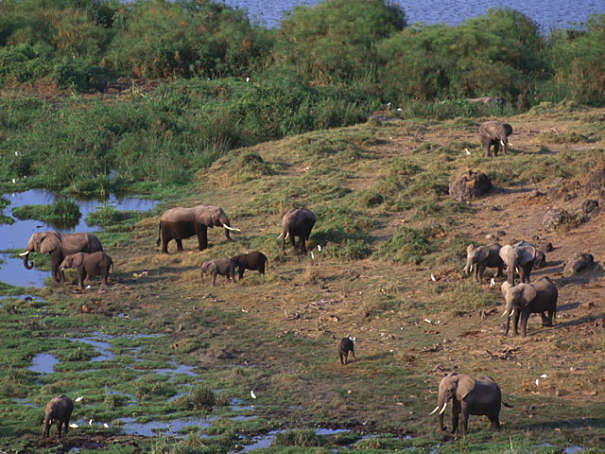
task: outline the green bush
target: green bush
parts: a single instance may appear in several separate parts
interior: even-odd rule
[[[81,217],[81,213],[77,204],[71,200],[65,199],[58,199],[51,205],[25,205],[13,208],[12,212],[15,217],[22,220],[29,219],[33,219],[45,222],[54,225],[61,225],[65,226],[76,225]]]

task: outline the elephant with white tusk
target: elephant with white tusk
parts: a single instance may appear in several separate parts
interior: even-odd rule
[[[282,218],[282,232],[280,236],[282,240],[282,251],[285,255],[285,242],[288,237],[290,237],[290,242],[293,248],[296,248],[295,241],[295,236],[299,236],[299,246],[303,254],[306,254],[306,250],[305,241],[308,240],[312,229],[316,221],[316,217],[312,211],[306,208],[296,208],[288,211]]]
[[[29,254],[34,251],[43,254],[47,253],[50,255],[51,275],[53,282],[61,282],[63,275],[59,268],[63,260],[66,256],[80,252],[85,252],[90,253],[104,250],[98,238],[94,235],[86,233],[62,233],[54,231],[46,231],[44,232],[37,232],[32,234],[25,248],[25,252],[20,254],[24,259],[24,265],[27,269],[31,269],[34,265],[28,263]]]
[[[492,378],[483,376],[476,379],[464,374],[453,372],[442,378],[439,386],[438,405],[430,414],[438,412],[439,424],[439,429],[443,431],[446,429],[443,422],[444,415],[448,401],[452,399],[452,434],[461,429],[458,425],[460,413],[463,418],[463,433],[468,433],[468,415],[485,415],[489,418],[492,428],[500,429],[499,414],[502,404],[502,400],[500,388]]]
[[[502,272],[504,268],[504,264],[499,255],[501,247],[500,243],[493,243],[495,244],[475,247],[471,244],[467,247],[467,261],[464,270],[466,274],[473,272],[474,279],[479,283],[481,282],[484,271],[486,267],[497,268],[497,277],[502,276]]]
[[[509,284],[514,285],[514,280],[515,272],[518,268],[521,282],[528,283],[530,279],[530,275],[537,255],[537,250],[534,245],[524,241],[521,241],[512,245],[506,245],[501,248],[499,252],[499,255],[506,267],[507,277]]]
[[[514,316],[514,334],[518,336],[518,326],[519,318],[521,318],[522,337],[526,337],[528,317],[532,313],[541,313],[542,321],[543,326],[553,326],[556,315],[556,308],[558,296],[558,290],[555,284],[548,277],[544,277],[530,284],[523,283],[513,286],[505,281],[501,287],[501,291],[505,299],[506,308],[502,316],[507,316],[505,335],[508,335],[510,322],[510,318]],[[548,317],[544,316],[544,312],[548,312]]]
[[[483,147],[485,151],[485,156],[490,157],[490,147],[493,146],[494,150],[494,156],[497,156],[500,145],[502,146],[503,154],[506,154],[508,145],[508,138],[512,133],[512,128],[509,124],[496,121],[489,121],[481,124],[479,131]]]
[[[182,240],[196,235],[198,239],[198,246],[200,251],[208,248],[207,231],[208,228],[217,227],[223,227],[225,230],[225,235],[228,240],[233,241],[230,236],[230,231],[240,232],[239,229],[231,227],[229,220],[222,208],[214,206],[199,205],[190,208],[178,207],[173,208],[166,211],[161,215],[158,234],[157,245],[162,244],[162,252],[167,254],[167,245],[173,238],[176,242],[178,252],[183,251]]]
[[[57,434],[60,439],[63,425],[64,426],[66,435],[68,433],[70,416],[73,410],[73,403],[71,399],[65,395],[61,395],[54,398],[49,401],[45,408],[44,426],[43,433],[46,438],[48,438],[51,424],[55,422],[57,429]]]

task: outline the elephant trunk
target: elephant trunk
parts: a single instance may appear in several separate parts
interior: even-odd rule
[[[473,266],[471,257],[468,257],[467,260],[464,270],[465,274],[468,275],[472,270]]]
[[[438,398],[438,405],[437,405],[439,413],[438,414],[438,419],[439,429],[443,431],[445,430],[444,421],[444,417],[445,409],[447,405],[447,400],[444,395],[440,394]]]
[[[28,250],[27,249],[24,253],[18,254],[21,256],[23,256],[24,264],[25,268],[29,270],[33,268],[33,263],[28,263],[28,259],[30,251]]]

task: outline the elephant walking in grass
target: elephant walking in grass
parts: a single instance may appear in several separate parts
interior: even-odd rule
[[[108,276],[113,264],[111,257],[110,257],[102,251],[98,251],[93,253],[87,253],[81,252],[67,256],[62,262],[60,266],[61,273],[66,268],[76,268],[78,273],[78,281],[79,289],[83,290],[83,283],[87,276],[96,276],[100,275],[102,277],[100,290],[108,285]]]
[[[247,269],[254,270],[258,270],[260,275],[264,275],[265,271],[265,266],[267,261],[267,257],[259,251],[252,251],[254,252],[239,255],[230,258],[238,269],[239,279],[243,279],[244,271]]]
[[[230,259],[214,259],[216,260],[207,261],[202,264],[200,276],[202,281],[204,274],[208,274],[212,276],[212,285],[214,288],[217,274],[220,275],[224,275],[227,283],[230,279],[235,283],[235,272],[236,264]]]
[[[495,244],[475,247],[472,244],[467,247],[467,261],[464,270],[466,274],[473,272],[473,275],[476,282],[480,283],[481,281],[486,267],[497,268],[497,277],[501,276],[505,265],[499,255],[501,247],[500,243],[493,243]]]
[[[505,281],[500,288],[505,299],[506,309],[502,315],[507,317],[505,335],[508,335],[510,323],[510,319],[514,314],[514,334],[518,336],[518,326],[519,318],[521,318],[522,337],[526,337],[528,317],[532,313],[541,313],[542,326],[553,326],[556,315],[556,308],[558,296],[558,290],[555,284],[548,277],[544,277],[530,284],[523,283],[513,286]],[[548,317],[544,316],[544,312],[548,312]]]
[[[494,156],[497,156],[500,145],[502,146],[503,154],[506,154],[508,145],[508,138],[512,133],[512,128],[509,124],[496,121],[489,121],[481,124],[479,131],[483,147],[485,151],[485,156],[490,157],[490,147],[493,147]]]
[[[182,240],[196,235],[198,239],[198,247],[200,251],[208,248],[207,229],[214,227],[224,227],[226,238],[231,241],[230,231],[240,232],[239,229],[231,227],[229,220],[222,208],[214,206],[199,205],[191,208],[177,207],[173,208],[166,211],[161,215],[158,233],[157,245],[162,244],[162,252],[167,254],[167,245],[173,238],[176,242],[178,252],[183,251]]]
[[[24,265],[27,269],[31,269],[34,265],[28,263],[29,254],[34,251],[43,254],[47,253],[50,255],[51,277],[53,282],[60,282],[63,276],[59,269],[62,262],[66,256],[80,252],[85,252],[90,253],[104,250],[98,238],[94,235],[86,233],[61,233],[54,231],[46,231],[44,232],[37,232],[32,234],[22,254],[24,261]]]
[[[70,416],[73,410],[73,403],[71,399],[64,395],[61,395],[50,400],[45,408],[44,427],[43,432],[45,437],[48,438],[51,424],[55,421],[58,437],[61,437],[61,426],[64,425],[66,434],[68,433]]]
[[[468,433],[468,421],[469,415],[486,415],[490,421],[493,429],[500,429],[499,415],[502,403],[502,398],[500,388],[492,378],[484,376],[474,379],[467,375],[453,372],[441,379],[438,395],[438,405],[430,414],[438,412],[439,422],[439,429],[442,431],[446,430],[443,421],[448,400],[452,400],[452,427],[451,434],[460,431],[459,425],[459,415],[462,414],[463,423],[462,428],[464,433]]]
[[[316,221],[316,217],[312,211],[306,208],[293,208],[286,213],[282,219],[282,232],[280,236],[282,240],[282,251],[285,255],[285,241],[289,236],[292,247],[296,249],[295,240],[295,236],[299,236],[299,247],[303,254],[306,254],[306,248],[305,243],[309,238],[312,229]]]
[[[499,255],[506,267],[507,277],[509,284],[514,285],[514,281],[515,271],[518,270],[519,272],[521,282],[528,283],[529,281],[532,268],[537,255],[537,250],[535,246],[525,241],[521,241],[512,245],[506,245],[501,248],[499,252]]]

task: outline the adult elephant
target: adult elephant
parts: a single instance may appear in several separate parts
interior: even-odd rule
[[[466,274],[469,274],[472,270],[475,280],[480,284],[485,268],[488,267],[497,268],[497,277],[502,276],[502,271],[505,265],[499,255],[501,247],[500,243],[494,243],[489,245],[474,247],[471,243],[467,248],[467,261],[464,269]]]
[[[558,290],[555,284],[548,277],[544,277],[531,284],[522,283],[515,286],[510,285],[508,282],[504,282],[500,288],[505,299],[506,307],[502,316],[507,316],[505,335],[508,335],[511,315],[512,317],[514,313],[514,334],[518,335],[518,326],[519,318],[521,318],[522,337],[526,336],[528,318],[531,313],[540,313],[542,318],[542,326],[553,326],[554,320],[556,316],[556,308],[558,296]],[[544,312],[548,312],[548,317],[544,316]]]
[[[443,417],[448,401],[452,399],[452,434],[458,430],[459,415],[462,414],[463,420],[463,432],[468,433],[468,415],[485,415],[489,418],[492,428],[496,429],[500,428],[499,417],[502,401],[500,388],[492,378],[484,376],[474,379],[468,375],[452,372],[440,381],[438,396],[438,404],[431,414],[439,411],[439,430],[445,431]]]
[[[490,147],[493,146],[494,152],[494,156],[497,156],[501,144],[503,152],[506,155],[508,144],[508,138],[512,133],[512,126],[506,123],[501,123],[497,121],[489,121],[481,124],[479,130],[482,144],[485,151],[485,156],[490,157]]]
[[[47,231],[43,232],[37,232],[32,234],[22,254],[25,268],[30,269],[34,266],[28,263],[29,254],[34,251],[43,254],[47,253],[50,255],[51,277],[53,282],[59,282],[62,278],[62,273],[59,268],[63,260],[66,256],[80,252],[85,252],[90,253],[103,250],[101,243],[96,236],[88,233],[62,233],[54,231]]]
[[[230,236],[230,231],[235,231],[240,232],[239,229],[231,227],[229,220],[222,208],[215,206],[198,205],[190,208],[178,207],[166,210],[160,217],[157,245],[162,244],[162,252],[167,253],[167,246],[170,240],[174,239],[177,245],[178,251],[183,251],[182,240],[197,235],[198,239],[198,246],[200,251],[208,248],[207,231],[208,228],[217,227],[223,227],[225,230],[225,235],[228,240],[233,241]]]
[[[515,272],[518,268],[521,282],[528,283],[536,255],[537,250],[535,246],[525,241],[521,241],[512,245],[506,245],[501,248],[499,254],[500,257],[506,266],[507,278],[508,283],[514,286],[514,280]]]
[[[312,229],[316,221],[316,217],[312,211],[304,207],[302,208],[294,208],[288,211],[282,218],[282,232],[280,236],[282,239],[282,251],[285,255],[285,241],[289,236],[292,247],[296,249],[295,240],[295,236],[299,236],[299,246],[302,252],[306,254],[306,250],[305,241],[308,240]]]

